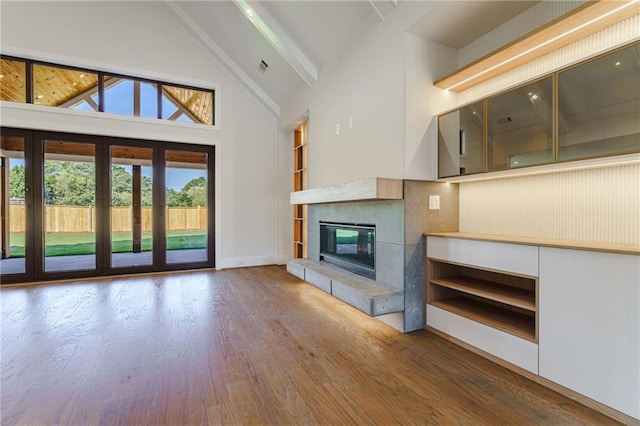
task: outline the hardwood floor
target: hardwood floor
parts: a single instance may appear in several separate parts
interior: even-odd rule
[[[468,425],[491,424],[615,424],[612,420],[425,331],[402,334],[292,276],[281,267],[273,266],[210,272],[191,272],[1,289],[1,424],[293,424],[461,424]]]

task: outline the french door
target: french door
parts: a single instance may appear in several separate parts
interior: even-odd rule
[[[10,132],[2,132],[0,139],[0,239],[1,243],[0,278],[5,283],[9,277],[15,280],[27,280],[33,278],[33,227],[26,224],[33,224],[33,176],[31,132],[20,130],[14,130]]]
[[[0,262],[0,277],[3,283],[83,277],[115,274],[214,267],[214,148],[205,146],[11,129],[2,129],[1,162],[1,222],[2,258]]]

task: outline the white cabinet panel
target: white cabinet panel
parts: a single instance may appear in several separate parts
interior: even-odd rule
[[[535,374],[538,374],[538,346],[534,343],[469,319],[465,318],[431,305],[427,305],[427,325],[489,353]]]
[[[544,377],[631,416],[640,419],[640,256],[540,247],[539,312],[539,373]]]
[[[539,248],[535,246],[462,239],[428,236],[427,241],[427,257],[484,268],[532,276],[538,276],[538,252]]]

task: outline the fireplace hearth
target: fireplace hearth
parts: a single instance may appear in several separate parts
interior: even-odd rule
[[[376,280],[375,259],[375,225],[332,223],[320,222],[320,261],[329,263],[352,272]]]

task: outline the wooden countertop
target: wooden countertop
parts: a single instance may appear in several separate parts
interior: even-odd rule
[[[640,245],[604,243],[597,242],[566,240],[542,238],[524,237],[494,234],[467,233],[461,232],[444,232],[442,233],[427,233],[423,236],[429,236],[453,238],[506,243],[569,249],[604,252],[621,254],[640,255]]]

